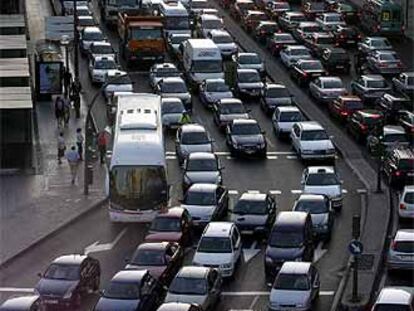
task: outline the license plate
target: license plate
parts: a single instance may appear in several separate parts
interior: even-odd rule
[[[349,40],[346,42],[351,43],[355,43],[355,41],[353,40]]]
[[[250,235],[254,234],[254,231],[252,230],[242,230],[241,233],[246,235]]]
[[[336,68],[343,68],[345,67],[341,65],[337,65]]]
[[[45,300],[45,303],[48,304],[58,304],[58,300]]]
[[[143,60],[151,60],[156,59],[154,57],[150,56],[148,57],[142,57]]]

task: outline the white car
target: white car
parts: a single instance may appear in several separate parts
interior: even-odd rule
[[[92,42],[89,48],[89,59],[93,59],[93,57],[98,56],[109,56],[115,58],[113,59],[117,59],[117,55],[110,42],[102,41],[98,41],[96,42]]]
[[[207,38],[210,31],[224,29],[224,24],[222,18],[219,17],[215,15],[209,14],[203,14],[199,17],[198,26],[198,36],[201,38]]]
[[[234,54],[238,52],[238,47],[236,43],[234,41],[232,37],[226,30],[220,30],[213,30],[208,33],[208,38],[210,38],[216,45],[220,50],[221,54],[223,58],[229,57]]]
[[[105,83],[109,75],[114,74],[119,71],[119,66],[113,57],[105,56],[95,56],[89,63],[89,74],[93,83]]]
[[[341,210],[343,203],[343,199],[342,182],[336,172],[334,167],[328,166],[310,166],[303,170],[301,181],[304,193],[313,194],[321,194],[325,195],[330,198],[332,208],[337,211]]]
[[[414,186],[410,185],[412,186],[405,186],[401,196],[400,198],[399,205],[398,213],[400,218],[414,219]]]
[[[293,124],[290,135],[292,146],[298,155],[299,158],[305,160],[321,160],[325,159],[334,161],[336,155],[335,148],[325,129],[317,122],[313,121],[304,121]]]
[[[309,87],[310,95],[318,102],[323,103],[327,103],[331,102],[339,97],[347,94],[347,91],[340,77],[330,76],[323,77],[319,77],[310,82]]]
[[[206,129],[202,125],[198,124],[184,124],[177,130],[175,146],[176,150],[177,157],[180,164],[182,164],[184,160],[190,153],[195,152],[213,152],[213,147],[212,142]]]
[[[273,130],[274,128],[275,134],[279,137],[285,135],[289,135],[294,124],[297,122],[305,121],[305,118],[297,106],[281,106],[276,108],[272,116]]]
[[[309,49],[302,45],[286,45],[280,52],[280,58],[283,64],[288,68],[290,67],[296,62],[300,59],[312,59],[312,55],[310,53]]]
[[[387,264],[388,270],[403,270],[414,271],[414,229],[399,229],[396,233],[390,244],[390,247],[388,251]]]
[[[133,83],[131,79],[128,75],[127,72],[121,71],[112,71],[108,73],[106,81],[107,83],[106,87],[104,89],[104,95],[106,99],[112,97],[115,92],[133,92]]]
[[[217,266],[223,277],[232,277],[234,274],[238,263],[241,258],[241,237],[239,231],[234,223],[230,222],[210,222],[206,227],[199,241],[192,263],[196,266]]]
[[[89,51],[90,45],[94,42],[98,42],[107,41],[106,37],[104,35],[100,29],[99,27],[85,27],[80,33],[80,51],[85,54]]]
[[[161,103],[162,119],[162,123],[165,128],[172,129],[177,128],[180,126],[180,122],[184,112],[186,111],[181,99],[177,98],[162,98]]]
[[[186,40],[191,39],[191,35],[189,34],[182,34],[176,33],[172,33],[170,34],[169,35],[167,41],[170,53],[172,53],[175,57],[179,52],[179,47],[182,42]]]
[[[154,64],[150,69],[150,73],[149,78],[150,84],[153,89],[156,87],[160,80],[165,78],[172,77],[180,77],[181,75],[179,71],[176,66],[172,63],[164,63],[160,64]]]
[[[386,287],[382,288],[371,310],[372,311],[377,311],[400,310],[413,311],[414,299],[414,287],[401,287],[393,286],[391,287]]]
[[[342,14],[337,13],[333,13],[329,12],[331,13],[324,13],[318,16],[315,20],[325,31],[329,31],[334,29],[334,27],[340,25],[345,27],[346,23],[342,17]]]
[[[160,80],[157,84],[155,88],[155,92],[163,98],[174,97],[172,98],[177,98],[181,99],[181,100],[188,111],[192,111],[192,98],[184,80],[180,77],[168,77]]]

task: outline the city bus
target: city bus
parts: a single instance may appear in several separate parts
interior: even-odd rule
[[[166,39],[170,34],[187,34],[191,35],[190,25],[189,14],[187,10],[181,2],[167,2],[165,1],[160,3],[159,8],[159,14],[163,17],[164,25],[164,31]]]
[[[169,195],[169,188],[167,182],[167,172],[161,116],[161,99],[159,95],[138,93],[136,95],[118,96],[117,110],[112,139],[112,152],[109,166],[107,172],[106,184],[109,201],[109,217],[112,222],[151,222],[159,211],[167,207]]]
[[[363,5],[360,12],[360,25],[366,32],[372,35],[397,36],[404,35],[405,28],[401,5],[391,0],[366,0]]]

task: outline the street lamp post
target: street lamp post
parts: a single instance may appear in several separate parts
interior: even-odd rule
[[[80,118],[80,92],[81,86],[80,88],[79,71],[79,32],[77,27],[78,23],[77,4],[77,0],[73,0],[73,4],[74,28],[74,75],[73,98],[76,117],[77,119]]]
[[[84,195],[89,195],[89,186],[92,182],[93,175],[92,166],[92,150],[91,143],[94,136],[94,132],[92,126],[92,110],[98,98],[100,93],[101,93],[105,90],[106,86],[117,81],[125,76],[127,74],[121,74],[111,79],[106,81],[95,94],[88,108],[87,113],[85,120],[85,152],[84,175]]]

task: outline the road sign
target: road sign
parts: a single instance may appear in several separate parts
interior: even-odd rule
[[[355,256],[357,255],[361,255],[363,252],[363,244],[358,240],[353,240],[349,243],[348,248],[349,252],[353,255]]]

